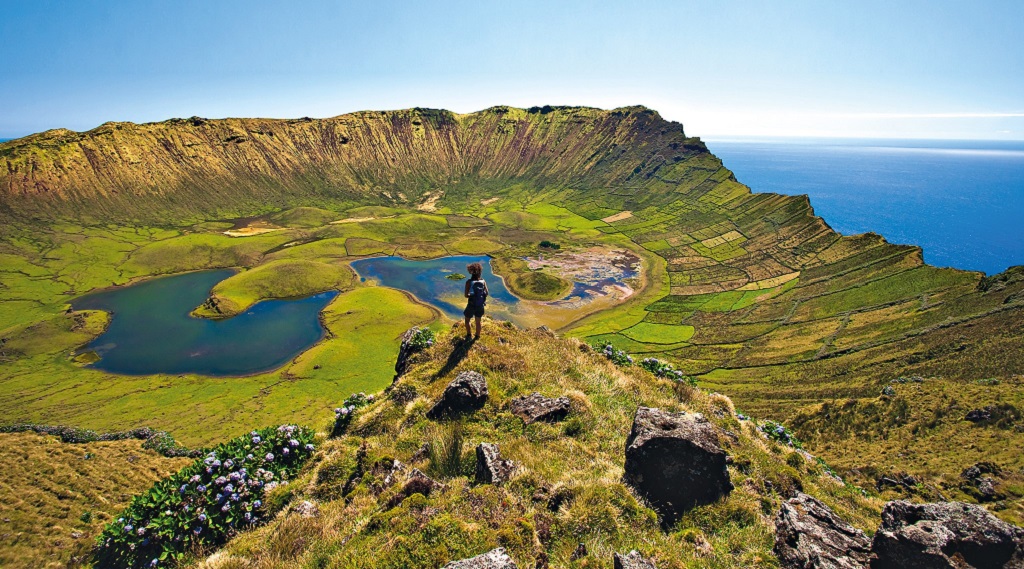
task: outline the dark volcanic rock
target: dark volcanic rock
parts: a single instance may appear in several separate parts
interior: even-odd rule
[[[962,569],[968,567],[1018,569],[1024,566],[1024,530],[1000,520],[980,506],[955,502],[918,504],[902,501],[886,503],[882,513],[882,524],[874,537],[872,550],[876,557],[871,566],[875,569]]]
[[[491,443],[480,443],[476,449],[476,466],[475,481],[479,484],[500,484],[507,481],[515,470],[515,465],[512,461],[500,458],[498,445]]]
[[[487,384],[484,378],[480,373],[472,371],[465,371],[458,374],[456,378],[447,386],[440,400],[428,411],[427,416],[432,419],[438,419],[443,417],[457,415],[474,411],[482,408],[486,401],[488,393]]]
[[[795,497],[783,502],[775,521],[776,526],[774,551],[784,567],[792,569],[861,569],[869,566],[871,541],[866,534],[837,517],[828,507],[809,495],[798,493]]]
[[[410,473],[406,481],[401,490],[394,495],[388,502],[387,508],[395,507],[408,497],[418,493],[427,496],[436,490],[443,488],[443,485],[429,477],[419,470],[414,468]]]
[[[406,331],[401,337],[401,341],[398,355],[395,367],[395,380],[399,379],[407,370],[409,362],[409,358],[416,352],[411,345],[411,340],[419,331],[420,327],[413,327]]]
[[[570,401],[567,397],[551,398],[544,397],[539,393],[535,392],[529,395],[515,398],[509,403],[512,413],[522,418],[525,423],[529,424],[537,421],[554,422],[564,419],[570,411]]]
[[[965,420],[976,423],[991,420],[992,418],[992,410],[989,406],[981,409],[975,409],[968,412],[965,417]]]
[[[625,555],[614,553],[614,569],[657,569],[655,564],[651,561],[642,557],[638,551],[634,550]]]
[[[517,569],[517,565],[513,561],[508,555],[504,548],[497,548],[486,553],[470,558],[458,561],[454,561],[444,565],[443,569]]]
[[[674,523],[683,512],[695,506],[713,502],[728,494],[733,489],[727,469],[727,454],[721,449],[714,426],[699,414],[669,413],[658,409],[639,407],[627,440],[624,481],[645,497],[658,512],[666,525]]]

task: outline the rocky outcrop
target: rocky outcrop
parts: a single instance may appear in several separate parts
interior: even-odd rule
[[[493,484],[498,485],[507,481],[515,471],[515,465],[512,461],[501,458],[498,446],[492,443],[480,443],[476,449],[476,464],[475,481],[479,484]]]
[[[412,345],[412,340],[421,329],[418,327],[413,327],[403,333],[400,339],[400,345],[395,367],[395,373],[394,380],[397,381],[400,377],[404,375],[408,368],[409,363],[409,359],[416,351]]]
[[[480,373],[472,371],[463,371],[447,386],[442,396],[428,412],[427,416],[432,419],[436,419],[468,413],[482,408],[486,402],[488,392],[486,380]]]
[[[876,557],[870,566],[874,569],[935,569],[992,568],[1019,569],[1024,566],[1024,530],[1000,520],[980,506],[955,502],[918,504],[902,501],[886,503],[882,513],[882,523],[873,540],[872,550]]]
[[[517,566],[507,553],[504,548],[497,548],[486,553],[470,558],[458,561],[454,561],[444,565],[443,569],[517,569]]]
[[[775,520],[775,553],[784,567],[791,569],[862,569],[867,567],[870,557],[871,541],[865,533],[837,517],[831,509],[809,495],[799,493],[794,497],[784,502]]]
[[[655,508],[666,525],[674,523],[683,512],[695,506],[715,502],[733,490],[727,469],[727,455],[719,445],[719,440],[714,426],[699,414],[666,412],[659,409],[639,407],[626,443],[626,452],[624,481],[635,489]]]
[[[651,561],[642,557],[638,551],[634,550],[625,555],[614,553],[614,569],[657,569],[655,564]]]
[[[992,420],[992,407],[985,407],[985,408],[970,410],[965,416],[965,420],[976,423]]]
[[[527,396],[523,396],[512,399],[510,403],[511,412],[522,419],[526,425],[537,421],[552,422],[560,421],[568,415],[571,406],[570,401],[567,397],[550,398],[542,396],[538,391]]]

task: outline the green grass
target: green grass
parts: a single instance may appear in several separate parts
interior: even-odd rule
[[[692,326],[660,324],[645,322],[641,322],[629,328],[622,330],[621,334],[638,342],[654,344],[673,344],[685,342],[693,336],[695,330]]]
[[[332,289],[343,289],[351,285],[353,272],[343,263],[330,264],[306,260],[279,260],[269,262],[252,269],[235,274],[214,286],[207,302],[193,311],[194,316],[214,318],[223,318],[239,314],[261,300],[284,298],[297,298]]]
[[[375,392],[387,387],[394,372],[394,362],[398,336],[413,326],[424,326],[438,317],[435,310],[411,300],[401,291],[383,287],[363,287],[342,294],[323,312],[323,320],[330,334],[329,339],[315,346],[296,358],[286,371],[288,377],[310,382],[318,389],[341,398],[358,391]]]

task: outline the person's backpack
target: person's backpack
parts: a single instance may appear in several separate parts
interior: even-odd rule
[[[485,283],[481,280],[471,281],[470,290],[470,303],[475,307],[482,307],[485,305],[487,296],[487,289]]]

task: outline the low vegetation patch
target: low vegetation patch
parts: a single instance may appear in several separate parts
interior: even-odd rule
[[[186,553],[207,548],[221,543],[236,532],[260,523],[268,513],[263,503],[265,494],[281,484],[287,484],[314,451],[314,431],[290,425],[254,431],[218,446],[205,457],[155,485],[147,492],[135,498],[116,520],[108,524],[97,540],[96,562],[98,567],[125,568],[159,567],[181,559]]]
[[[332,289],[341,289],[350,286],[353,276],[348,266],[307,260],[280,260],[270,262],[232,276],[217,284],[211,292],[210,299],[192,312],[196,316],[214,318],[225,318],[241,313],[257,302],[268,299],[300,297]]]

